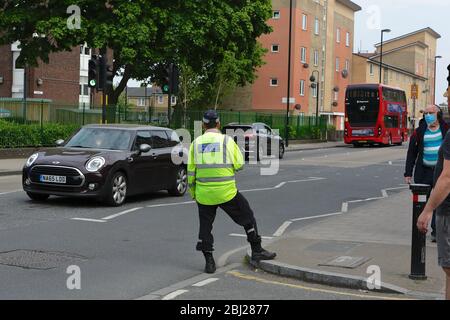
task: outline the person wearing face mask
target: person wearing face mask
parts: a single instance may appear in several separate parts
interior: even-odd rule
[[[419,126],[411,136],[407,156],[404,176],[406,184],[411,184],[414,178],[414,183],[433,185],[434,170],[438,160],[438,151],[449,128],[443,119],[440,109],[435,105],[430,105],[425,108],[423,121],[420,121]],[[432,230],[431,235],[432,242],[436,242],[435,215],[433,215],[431,226]]]

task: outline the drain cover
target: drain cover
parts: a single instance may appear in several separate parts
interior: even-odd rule
[[[321,266],[328,266],[346,268],[352,269],[356,268],[370,260],[371,258],[362,257],[340,256],[318,265]]]
[[[63,265],[66,265],[75,261],[81,261],[86,260],[86,258],[76,255],[60,252],[50,252],[30,250],[13,250],[15,251],[4,252],[0,253],[0,264],[5,265],[19,267],[28,269],[32,269],[45,270],[56,268]]]

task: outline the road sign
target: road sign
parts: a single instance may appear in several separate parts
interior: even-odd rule
[[[411,87],[411,99],[418,99],[419,97],[419,88],[417,84],[412,84]]]
[[[290,98],[289,101],[290,104],[294,104],[296,103],[296,99],[294,98]],[[282,103],[286,104],[287,102],[287,97],[283,97],[282,99]]]

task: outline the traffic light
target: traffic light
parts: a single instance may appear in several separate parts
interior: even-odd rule
[[[161,88],[163,93],[168,94],[170,93],[171,89],[171,79],[173,64],[169,64],[169,65],[164,67],[161,80]]]
[[[171,94],[176,95],[178,95],[179,83],[179,69],[177,65],[173,64],[172,65],[172,71],[171,75],[170,88]]]
[[[99,62],[100,62],[97,56],[93,55],[88,64],[88,83],[89,87],[99,89],[99,71],[100,67]]]
[[[107,65],[106,68],[106,77],[105,86],[106,90],[111,90],[112,86],[113,88],[113,83],[114,75],[113,68],[111,65]]]

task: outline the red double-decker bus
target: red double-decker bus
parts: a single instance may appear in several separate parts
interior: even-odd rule
[[[379,84],[356,84],[347,86],[346,94],[345,125],[344,139],[346,144],[352,144],[356,147],[367,144],[390,145],[400,145],[408,140],[408,136],[407,119],[408,115],[406,95],[403,90]]]

